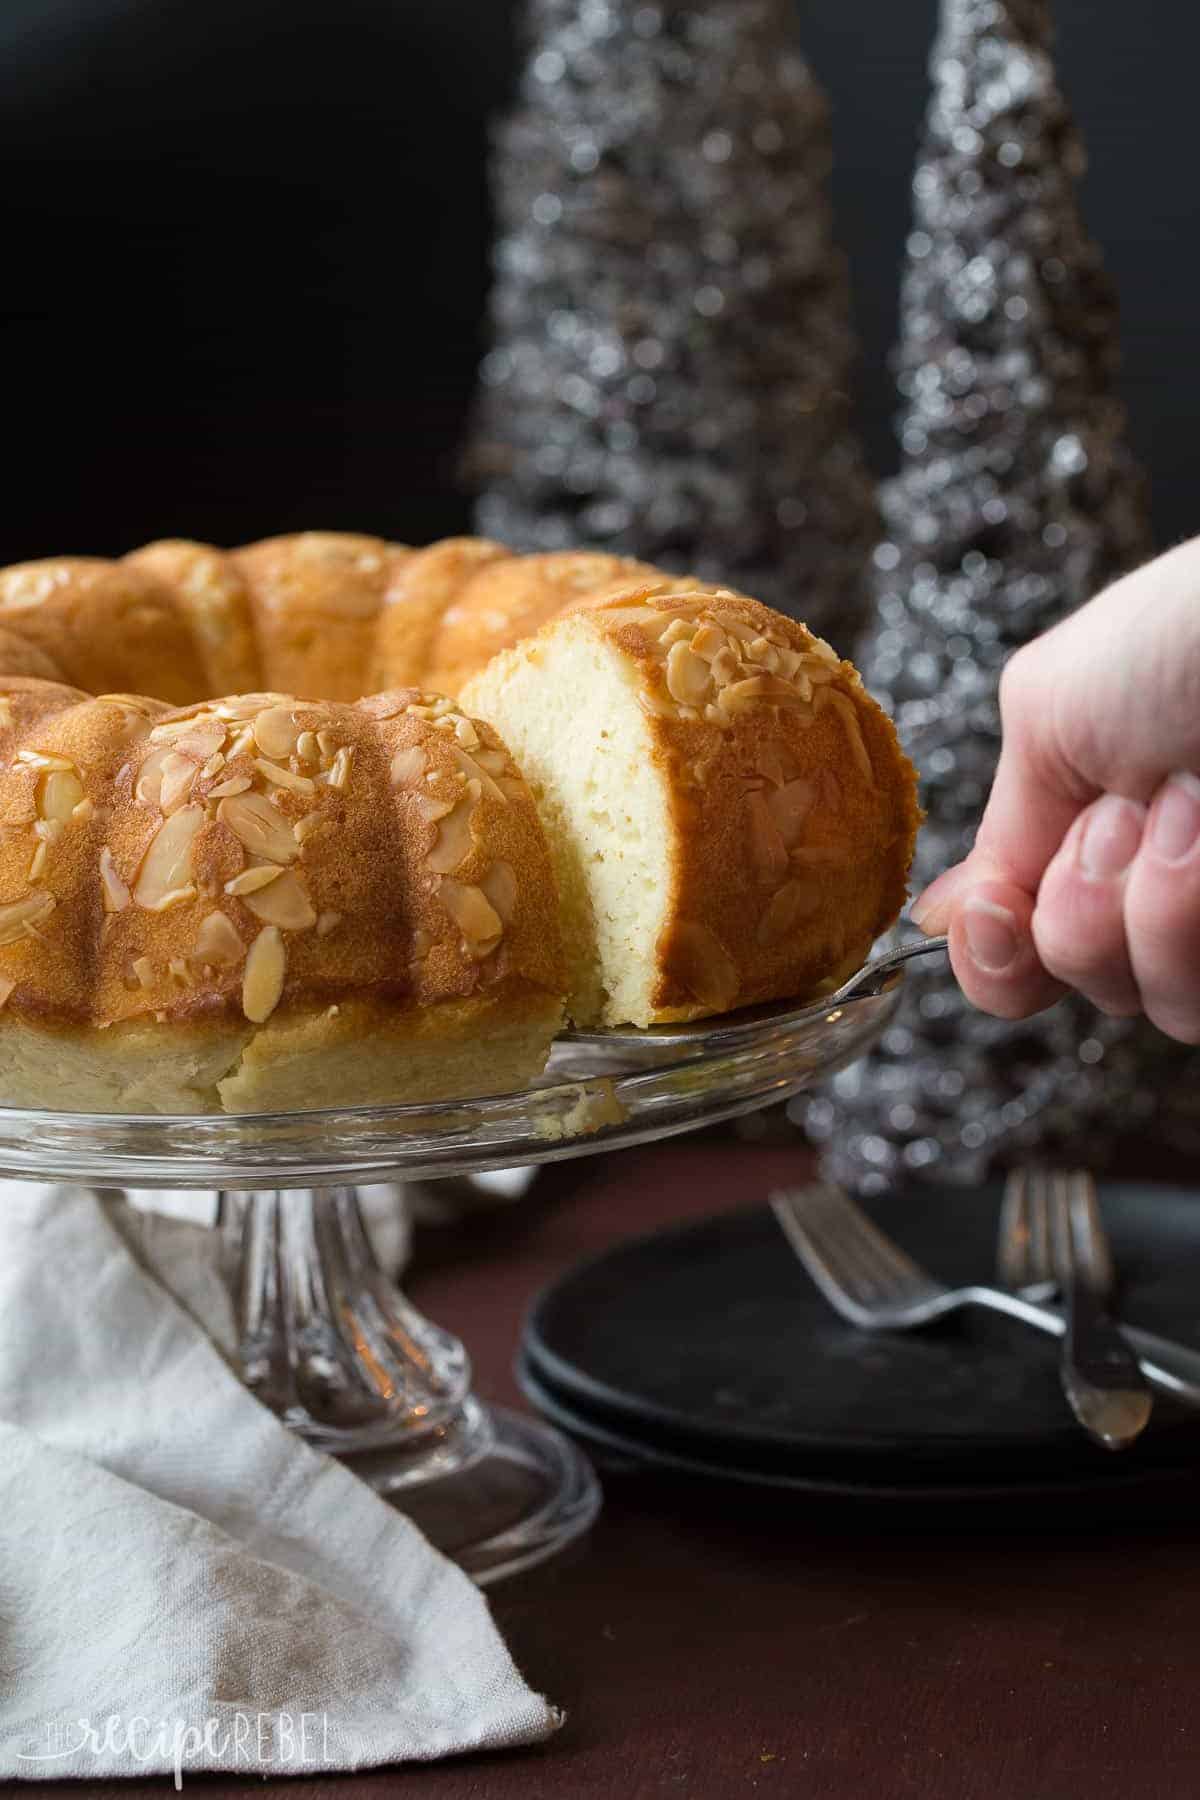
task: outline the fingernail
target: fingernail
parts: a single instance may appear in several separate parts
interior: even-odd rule
[[[1154,807],[1149,836],[1150,847],[1157,858],[1168,864],[1179,863],[1187,859],[1200,839],[1200,778],[1188,771],[1172,773],[1160,790]]]
[[[1016,918],[1009,910],[977,895],[964,901],[962,912],[967,946],[973,960],[979,968],[988,973],[997,974],[1004,972],[1016,958],[1019,946]]]
[[[1088,809],[1078,851],[1079,865],[1084,876],[1092,881],[1110,880],[1122,874],[1132,862],[1140,846],[1145,820],[1145,810],[1134,802],[1117,795],[1104,795]]]
[[[931,908],[931,903],[927,890],[909,905],[909,915],[912,921],[918,928],[922,928],[924,918]]]

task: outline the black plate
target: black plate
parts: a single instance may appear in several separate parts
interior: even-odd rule
[[[542,1415],[583,1444],[606,1475],[651,1472],[801,1495],[816,1503],[836,1501],[841,1519],[848,1501],[871,1508],[887,1502],[891,1523],[918,1520],[924,1528],[930,1524],[930,1508],[938,1508],[938,1529],[954,1525],[1024,1528],[1034,1507],[1038,1524],[1046,1522],[1049,1502],[1068,1507],[1072,1530],[1089,1523],[1102,1528],[1115,1518],[1145,1511],[1194,1514],[1198,1469],[1190,1459],[1147,1461],[1139,1457],[1102,1458],[1090,1467],[1032,1474],[1026,1469],[1005,1480],[999,1469],[989,1478],[963,1468],[956,1472],[936,1463],[918,1463],[897,1473],[895,1464],[805,1457],[792,1466],[740,1458],[737,1446],[707,1444],[650,1428],[641,1437],[601,1416],[574,1409],[564,1395],[538,1378],[527,1358],[519,1359],[517,1373],[523,1392]],[[1076,1501],[1088,1498],[1088,1513],[1081,1517]]]
[[[856,1331],[831,1313],[790,1251],[769,1210],[735,1212],[629,1242],[569,1272],[539,1297],[527,1323],[522,1352],[526,1379],[556,1406],[633,1454],[657,1451],[689,1462],[735,1467],[745,1475],[877,1487],[1089,1481],[1133,1474],[1132,1464],[1178,1468],[1200,1460],[1200,1416],[1163,1400],[1139,1446],[1117,1458],[1100,1450],[1080,1433],[1060,1393],[1055,1341],[1002,1317],[969,1311],[915,1333],[874,1335]],[[1131,1321],[1200,1349],[1200,1194],[1166,1187],[1113,1184],[1101,1194],[1122,1282],[1121,1313]],[[951,1284],[978,1277],[991,1267],[1000,1193],[991,1187],[975,1191],[922,1189],[875,1204],[876,1219],[915,1257]]]

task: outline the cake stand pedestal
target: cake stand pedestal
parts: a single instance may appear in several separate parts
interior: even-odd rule
[[[425,1319],[386,1277],[371,1247],[353,1186],[218,1193],[221,1258],[234,1301],[241,1377],[260,1400],[315,1447],[345,1459],[357,1473],[411,1516],[424,1532],[481,1584],[530,1566],[562,1548],[592,1524],[601,1493],[590,1466],[567,1438],[535,1419],[502,1409],[486,1409],[470,1395],[471,1364],[456,1338]]]
[[[644,1031],[564,1034],[542,1081],[523,1092],[433,1104],[339,1109],[280,1115],[130,1116],[0,1108],[0,1176],[122,1190],[196,1189],[210,1197],[222,1268],[236,1319],[236,1354],[246,1385],[287,1424],[320,1449],[342,1457],[482,1583],[525,1568],[558,1550],[588,1527],[600,1502],[591,1468],[569,1440],[535,1418],[482,1406],[470,1392],[470,1367],[462,1344],[420,1315],[385,1276],[369,1244],[358,1201],[362,1184],[427,1180],[579,1156],[661,1139],[784,1101],[863,1053],[883,1031],[898,1005],[906,956],[945,946],[942,940],[893,949],[825,1000],[803,1007],[769,1006],[698,1024]]]

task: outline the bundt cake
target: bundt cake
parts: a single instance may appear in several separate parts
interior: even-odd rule
[[[449,701],[413,690],[388,692],[351,705],[260,693],[177,710],[132,694],[97,697],[39,679],[0,677],[0,1094],[6,1102],[75,1110],[168,1112],[285,1110],[343,1103],[435,1099],[511,1086],[539,1072],[562,1017],[563,971],[555,889],[544,839],[529,792],[493,730],[462,715]]]
[[[495,658],[462,689],[462,704],[496,726],[530,781],[554,856],[570,970],[569,1012],[578,1022],[641,1025],[684,1020],[786,995],[805,995],[857,968],[901,908],[918,819],[914,770],[900,751],[892,724],[865,691],[855,669],[802,626],[734,593],[680,592],[662,580],[585,603]]]
[[[602,553],[562,552],[520,556],[484,539],[448,539],[419,550],[356,534],[308,532],[266,540],[231,552],[180,539],[153,543],[115,562],[96,558],[47,559],[0,570],[0,671],[58,680],[94,693],[119,689],[150,694],[176,704],[236,692],[280,691],[346,701],[389,688],[411,686],[452,694],[494,654],[590,593],[659,573],[632,560]]]
[[[917,819],[914,773],[852,667],[805,630],[753,601],[599,553],[518,556],[484,540],[450,539],[416,551],[367,537],[307,532],[228,552],[181,540],[152,544],[120,560],[54,559],[0,571],[0,1101],[98,1111],[241,1111],[448,1098],[521,1086],[542,1068],[565,1006],[579,1023],[650,1024],[813,991],[860,958],[900,908]]]

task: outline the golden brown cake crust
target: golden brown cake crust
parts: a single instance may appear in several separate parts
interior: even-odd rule
[[[90,1027],[100,1032],[142,1020],[219,1029],[314,1016],[344,1003],[369,1004],[375,1021],[403,1010],[479,1000],[488,1014],[535,999],[556,1014],[564,983],[553,878],[532,798],[495,733],[436,697],[401,689],[349,705],[264,693],[176,709],[133,696],[100,697],[34,679],[0,678],[0,978],[6,1019]]]
[[[566,551],[489,559],[462,588],[445,610],[431,648],[426,685],[457,695],[467,679],[487,664],[493,655],[521,640],[583,598],[636,582],[661,580],[660,572],[633,559],[595,552]]]
[[[330,699],[352,701],[370,689],[376,649],[376,636],[385,590],[412,551],[378,538],[341,533],[307,532],[268,539],[232,553],[233,562],[249,586],[265,680],[273,687],[293,693],[319,693]]]
[[[612,597],[582,608],[640,669],[642,695],[672,803],[676,833],[671,872],[671,919],[658,947],[660,966],[653,1000],[655,1019],[665,1021],[812,991],[822,982],[862,964],[875,938],[894,922],[903,904],[920,814],[914,769],[900,748],[891,720],[865,691],[856,670],[804,627],[744,596],[651,592]]]
[[[256,641],[251,595],[245,578],[230,554],[201,543],[178,539],[157,541],[131,553],[124,559],[125,565],[144,570],[170,590],[189,627],[205,666],[205,694],[253,692],[266,685]]]

